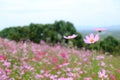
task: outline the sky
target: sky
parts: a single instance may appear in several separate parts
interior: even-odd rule
[[[0,0],[0,30],[1,30],[7,27],[14,26],[19,26],[28,25],[31,23],[40,23],[44,24],[49,23],[54,23],[54,21],[56,21],[63,20],[72,22],[75,26],[76,28],[80,28],[82,26],[100,27],[103,26],[120,25],[120,0]]]

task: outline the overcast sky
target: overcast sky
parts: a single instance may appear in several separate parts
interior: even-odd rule
[[[56,20],[63,20],[72,22],[76,27],[83,26],[107,26],[116,25],[120,25],[120,0],[0,0],[0,30],[6,27],[12,26],[16,26],[29,25],[31,22],[36,23],[44,23],[42,24],[48,23],[52,23]]]

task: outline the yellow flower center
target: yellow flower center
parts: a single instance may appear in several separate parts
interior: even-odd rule
[[[91,43],[94,43],[94,39],[92,37],[90,40]]]

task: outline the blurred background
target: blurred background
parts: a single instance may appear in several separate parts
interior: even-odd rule
[[[44,24],[49,23],[54,23],[55,20],[63,20],[72,22],[75,25],[76,29],[80,30],[85,29],[89,29],[93,27],[110,27],[114,29],[117,28],[119,28],[120,22],[120,1],[118,0],[10,0],[0,0],[0,16],[1,14],[0,21],[0,30],[1,30],[7,27],[14,26],[21,26],[30,24],[31,22],[34,23],[40,23]],[[113,28],[114,26],[119,26],[114,28]]]

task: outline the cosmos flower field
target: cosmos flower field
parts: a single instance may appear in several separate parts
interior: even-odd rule
[[[120,80],[120,57],[115,57],[111,55],[107,54],[101,54],[94,50],[91,51],[84,48],[82,49],[72,48],[61,46],[59,43],[53,46],[54,45],[49,45],[42,41],[38,44],[31,42],[22,42],[8,41],[10,40],[0,38],[0,80]]]

